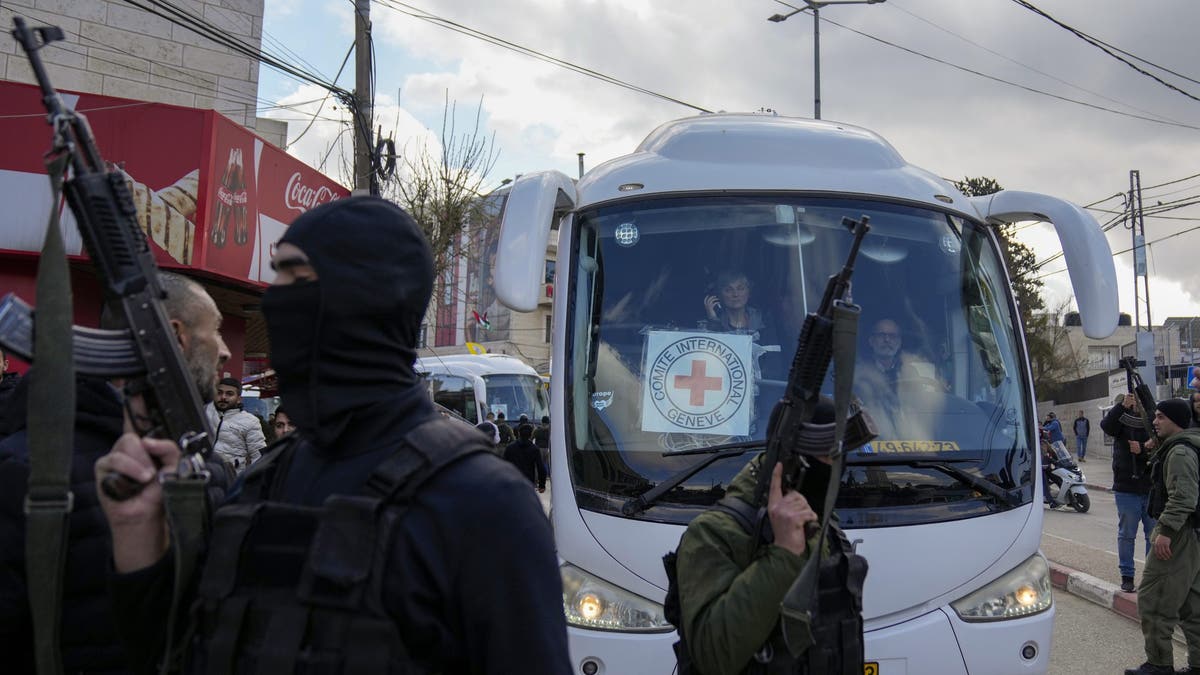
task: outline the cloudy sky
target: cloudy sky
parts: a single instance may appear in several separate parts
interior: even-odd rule
[[[988,175],[1007,188],[1049,193],[1087,206],[1102,225],[1120,216],[1132,169],[1140,170],[1144,206],[1165,209],[1144,221],[1149,248],[1151,316],[1200,315],[1200,206],[1166,209],[1200,199],[1200,44],[1193,33],[1200,24],[1200,3],[1193,0],[889,0],[884,4],[829,6],[821,12],[822,118],[869,127],[889,140],[908,161],[948,178]],[[657,124],[705,109],[733,111],[772,109],[784,115],[813,116],[813,22],[808,12],[774,24],[766,17],[793,10],[772,0],[666,2],[650,0],[499,0],[487,4],[464,0],[372,1],[376,62],[377,123],[406,147],[437,140],[447,96],[457,103],[457,127],[469,130],[481,102],[483,133],[494,135],[500,158],[485,185],[497,186],[502,178],[530,170],[556,169],[575,176],[580,151],[588,167],[630,151]],[[353,4],[347,0],[265,0],[264,49],[293,52],[291,60],[332,80],[353,40]],[[291,153],[338,178],[350,147],[340,107],[320,89],[264,68],[259,76],[262,105],[289,104],[265,114],[290,120]],[[617,86],[446,28],[447,21],[681,102]],[[1127,58],[1184,93],[1141,74],[1022,4],[1031,4],[1066,25],[1143,61]],[[1042,261],[1059,251],[1052,228],[1033,224],[1019,233]],[[1047,293],[1052,303],[1071,295],[1061,260],[1045,265]],[[1122,311],[1133,312],[1131,253],[1116,256]],[[1118,223],[1108,234],[1114,253],[1130,247],[1130,232]],[[353,89],[353,56],[338,83]]]

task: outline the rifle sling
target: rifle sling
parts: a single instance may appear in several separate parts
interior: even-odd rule
[[[851,402],[857,339],[857,326],[860,309],[855,305],[839,302],[833,306],[833,363],[834,369],[835,451],[822,511],[816,550],[811,552],[807,561],[781,603],[781,627],[785,643],[793,656],[798,658],[808,646],[809,624],[816,609],[820,562],[823,556],[827,534],[840,486],[844,459],[842,444],[846,425],[847,411]]]
[[[27,495],[25,500],[26,530],[25,552],[27,589],[31,610],[37,671],[42,675],[60,675],[62,671],[60,647],[62,580],[67,554],[69,517],[75,500],[69,486],[73,443],[76,392],[73,361],[71,357],[72,301],[66,254],[59,222],[63,176],[69,154],[59,153],[46,159],[53,197],[45,241],[39,261],[36,284],[35,343],[37,353],[47,356],[37,361],[37,371],[30,383],[27,419],[30,469]]]
[[[166,645],[159,673],[179,672],[182,668],[184,652],[189,642],[189,634],[194,628],[194,623],[188,620],[188,607],[184,604],[195,582],[199,562],[207,533],[208,511],[206,500],[207,476],[202,474],[183,476],[177,474],[162,481],[164,506],[169,525],[174,556],[174,579],[172,600],[168,619]]]

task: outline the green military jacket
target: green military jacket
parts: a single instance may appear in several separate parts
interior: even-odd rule
[[[1196,507],[1198,494],[1200,494],[1200,463],[1196,452],[1200,449],[1200,430],[1186,429],[1168,438],[1157,452],[1155,459],[1162,457],[1167,500],[1164,510],[1159,517],[1156,529],[1166,536],[1173,538],[1177,532],[1186,526],[1197,527],[1200,523],[1187,523]]]
[[[773,544],[761,546],[728,514],[718,511],[707,511],[694,519],[682,537],[678,550],[677,577],[685,640],[697,669],[705,675],[734,675],[744,670],[760,647],[767,642],[779,619],[782,600],[808,559]],[[763,458],[760,453],[733,480],[726,494],[751,502]],[[808,551],[816,548],[816,536],[809,540]]]

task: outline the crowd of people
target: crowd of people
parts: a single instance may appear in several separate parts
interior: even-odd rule
[[[74,503],[69,522],[62,603],[61,651],[63,672],[151,672],[166,668],[186,672],[284,672],[569,673],[559,568],[548,522],[531,484],[544,489],[546,468],[533,425],[519,423],[506,462],[492,448],[506,422],[490,437],[439,416],[413,368],[418,333],[433,284],[432,255],[416,221],[389,201],[357,196],[311,209],[294,221],[274,251],[276,278],[262,302],[282,404],[267,425],[244,409],[239,381],[217,377],[230,354],[219,334],[220,312],[202,287],[178,275],[162,273],[166,311],[214,432],[209,491],[208,555],[193,557],[171,535],[183,526],[167,489],[180,474],[183,453],[175,441],[124,433],[126,409],[137,410],[141,396],[118,382],[79,377],[71,489]],[[32,672],[35,655],[24,546],[29,444],[24,427],[28,382],[37,378],[36,368],[24,377],[5,376],[0,397],[0,643],[7,647],[5,672]],[[140,485],[135,495],[118,500],[97,487],[113,473]],[[176,577],[177,571],[195,567],[194,578]]]
[[[180,475],[184,452],[173,440],[129,434],[125,416],[140,405],[138,389],[91,376],[77,377],[70,515],[61,610],[61,652],[63,672],[269,672],[570,673],[559,569],[550,527],[537,497],[549,480],[550,418],[508,420],[500,409],[474,428],[438,414],[413,367],[418,334],[433,285],[432,253],[411,216],[385,200],[354,196],[311,209],[293,222],[272,255],[276,278],[261,300],[283,405],[265,421],[246,411],[239,380],[217,376],[230,354],[220,335],[220,312],[202,287],[180,275],[161,273],[165,309],[211,426],[213,446],[208,511],[211,527],[195,560],[172,536],[181,525],[165,487]],[[677,605],[669,608],[680,630],[680,672],[754,672],[766,652],[794,655],[786,667],[822,673],[862,659],[861,589],[867,566],[820,504],[809,504],[801,490],[782,490],[780,466],[766,469],[759,454],[737,475],[720,505],[691,521],[675,554]],[[1134,396],[1121,396],[1100,424],[1112,440],[1122,589],[1138,592],[1147,659],[1133,674],[1173,673],[1171,630],[1181,624],[1195,664],[1200,664],[1200,460],[1200,394],[1158,402],[1150,437]],[[18,378],[0,351],[0,644],[6,645],[6,672],[33,672],[35,657],[25,544],[30,442],[26,421],[36,369]],[[873,322],[860,363],[864,380],[893,393],[904,379],[946,388],[933,362],[907,350],[899,322],[886,318]],[[837,636],[805,621],[784,631],[780,613],[784,596],[820,541],[842,563],[828,599],[840,614]],[[771,326],[749,303],[751,284],[744,273],[723,274],[704,301],[706,329],[760,334]],[[833,447],[804,447],[810,480],[829,480]],[[97,488],[112,473],[135,481],[141,490],[120,500]],[[760,539],[743,505],[760,499],[771,539]],[[1090,426],[1082,410],[1073,425],[1078,460],[1085,461]],[[1139,524],[1145,537],[1146,565],[1136,586],[1133,553]],[[1051,413],[1044,426],[1053,443],[1065,443],[1061,422]],[[833,421],[833,401],[823,399],[813,423]],[[830,536],[815,539],[819,524]]]

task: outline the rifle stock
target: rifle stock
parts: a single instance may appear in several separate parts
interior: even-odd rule
[[[13,35],[26,54],[42,92],[42,97],[54,134],[52,152],[69,154],[72,176],[63,184],[69,206],[74,214],[88,254],[96,266],[106,298],[119,300],[143,373],[128,382],[126,394],[144,396],[145,415],[131,415],[139,434],[175,440],[186,453],[178,475],[208,475],[203,460],[211,453],[212,441],[200,394],[190,374],[162,304],[165,293],[159,282],[157,263],[136,218],[136,209],[122,173],[108,169],[97,147],[85,116],[65,106],[49,79],[38,51],[64,35],[59,27],[27,27],[23,19],[15,16]],[[112,499],[126,499],[140,492],[144,485],[126,476],[111,474],[102,481],[102,488]],[[111,370],[130,370],[127,358],[121,363],[113,363]]]
[[[1143,427],[1151,439],[1157,437],[1152,422],[1153,412],[1156,408],[1156,402],[1149,388],[1145,383],[1136,369],[1138,365],[1144,365],[1144,362],[1137,361],[1134,357],[1123,357],[1119,363],[1126,370],[1127,378],[1127,392],[1134,395],[1141,409],[1140,414]]]

